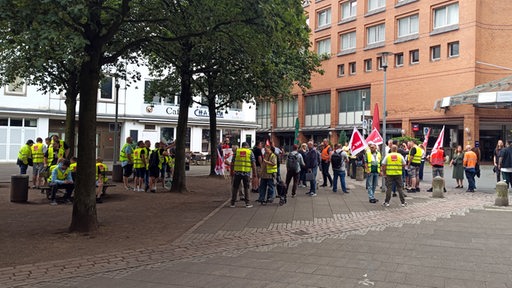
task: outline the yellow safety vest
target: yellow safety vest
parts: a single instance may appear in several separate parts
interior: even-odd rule
[[[124,161],[128,161],[129,160],[127,156],[126,155],[125,151],[126,147],[131,146],[129,143],[125,143],[121,149],[120,154],[119,160],[122,162]]]
[[[367,150],[366,153],[367,167],[366,172],[370,174],[371,170],[373,160],[373,156],[371,150]],[[376,151],[377,159],[377,173],[380,173],[381,159],[381,155],[379,151]]]
[[[28,163],[28,158],[29,158],[33,157],[31,156],[32,152],[30,147],[28,144],[24,144],[19,151],[18,155],[18,159],[20,159],[26,166]]]
[[[54,164],[56,165],[51,165],[49,169],[49,176],[47,180],[49,181],[47,182],[51,182],[52,181],[52,177],[53,171],[56,167],[57,169],[58,164]]]
[[[70,168],[69,170],[69,166],[64,172],[62,170],[57,168],[57,180],[66,180],[69,173],[71,173]]]
[[[70,163],[69,168],[71,171],[72,172],[76,172],[77,162],[73,163]]]
[[[98,181],[98,176],[101,175],[102,175],[102,179],[103,183],[106,183],[108,180],[107,176],[106,178],[106,173],[108,169],[107,165],[103,163],[96,163],[96,181]]]
[[[423,154],[423,150],[418,146],[416,146],[416,153],[414,155],[410,155],[411,158],[412,156],[411,163],[417,164],[419,164],[421,163],[421,159]]]
[[[266,172],[269,174],[277,173],[277,165],[278,164],[274,165],[266,164]],[[277,154],[276,156],[274,153],[271,153],[269,159],[270,162],[272,158],[273,159],[274,159],[277,164]]]
[[[141,157],[141,152],[143,148],[137,148],[134,150],[133,157],[133,163],[134,161],[133,167],[136,168],[143,168],[144,166],[144,164]]]
[[[238,148],[236,151],[234,167],[234,171],[237,172],[250,172],[252,167],[251,159],[251,155],[252,151],[250,149],[244,148]]]
[[[33,163],[43,163],[44,161],[43,144],[41,143],[36,143],[31,146],[32,154]]]
[[[396,152],[392,152],[386,156],[386,175],[391,175],[389,176],[396,175],[402,175],[403,159],[402,155]]]

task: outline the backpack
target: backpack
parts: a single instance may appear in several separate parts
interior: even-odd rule
[[[286,166],[287,170],[292,171],[297,171],[299,167],[297,155],[296,153],[289,153],[287,159]]]
[[[160,160],[159,153],[156,151],[151,151],[150,157],[149,160],[149,167],[158,167]]]
[[[341,170],[342,166],[342,157],[341,153],[334,152],[331,156],[331,162],[333,170]]]

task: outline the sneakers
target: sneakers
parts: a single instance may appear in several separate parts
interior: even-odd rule
[[[407,202],[405,202],[401,204],[401,207],[406,207],[407,206]]]
[[[384,207],[388,207],[391,205],[389,203],[385,202],[381,205]]]
[[[251,204],[246,204],[246,208],[251,208],[254,206]]]
[[[50,205],[55,206],[59,204],[54,200],[53,199],[50,203]]]
[[[309,195],[309,196],[314,197],[318,196],[317,195],[316,193],[312,193],[310,194]]]
[[[377,199],[369,199],[369,203],[376,203],[380,200]]]
[[[342,192],[346,194],[351,193],[347,191],[344,191]]]
[[[235,208],[236,207],[235,204],[230,204],[229,208],[230,207],[231,208]]]

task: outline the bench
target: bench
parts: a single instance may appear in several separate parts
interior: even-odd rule
[[[51,191],[52,187],[48,186],[42,186],[37,188],[38,189],[41,191],[41,194],[46,194],[47,199],[50,200],[51,198]],[[105,196],[106,194],[107,189],[111,187],[115,187],[117,185],[115,184],[105,183],[103,186],[102,191],[102,195],[100,196]],[[60,198],[64,196],[65,192],[60,189],[58,189],[56,194],[56,198]]]

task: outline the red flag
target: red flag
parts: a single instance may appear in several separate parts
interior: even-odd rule
[[[222,156],[221,155],[219,150],[217,148],[217,157],[215,169],[214,169],[217,175],[223,175],[224,173],[224,161]]]
[[[428,128],[428,131],[423,143],[423,147],[426,149],[427,149],[428,141],[430,135],[431,129],[432,128]]]
[[[270,146],[270,142],[268,138],[266,141],[266,146]]]
[[[376,102],[373,114],[372,126],[372,130],[376,129],[379,133],[380,131],[380,125],[379,110],[378,105]],[[372,132],[373,134],[373,131]]]
[[[355,155],[369,146],[358,130],[354,127],[354,129],[349,143],[349,147],[352,155]]]
[[[440,149],[438,148],[442,147],[444,140],[444,127],[445,129],[444,125],[443,127],[438,137],[438,138],[435,143],[431,153],[432,154],[436,153],[437,149]]]
[[[383,143],[384,142],[383,139],[380,134],[378,130],[374,127],[372,131],[369,136],[365,140],[367,143],[372,142],[377,145],[379,145]]]

